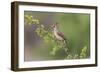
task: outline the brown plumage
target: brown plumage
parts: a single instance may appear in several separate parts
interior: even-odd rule
[[[54,24],[53,25],[53,31],[54,35],[56,38],[57,39],[63,41],[65,41],[67,44],[67,40],[62,32],[60,32],[58,27],[58,23]]]
[[[55,36],[57,40],[62,41],[63,41],[65,45],[63,49],[64,49],[66,53],[68,51],[67,44],[67,40],[62,32],[60,32],[58,27],[58,23],[54,24],[53,25],[53,30],[54,36]]]

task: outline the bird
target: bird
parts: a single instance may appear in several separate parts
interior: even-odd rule
[[[66,45],[65,47],[67,48],[66,50],[65,48],[63,49],[67,52],[68,48],[66,46],[67,46],[67,43],[68,41],[65,36],[62,32],[60,32],[58,25],[57,21],[55,24],[53,24],[52,28],[53,26],[53,33],[56,39],[60,41],[63,41]]]

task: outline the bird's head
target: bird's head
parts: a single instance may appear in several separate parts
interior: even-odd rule
[[[56,21],[56,23],[52,25],[52,28],[58,27],[58,23]]]

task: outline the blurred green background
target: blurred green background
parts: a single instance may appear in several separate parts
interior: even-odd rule
[[[73,55],[78,54],[79,56],[80,52],[81,54],[82,48],[87,47],[87,54],[86,58],[89,58],[90,56],[90,16],[89,14],[77,13],[65,13],[55,12],[57,13],[53,12],[40,12],[30,11],[26,11],[25,10],[24,15],[32,15],[34,19],[35,18],[38,19],[40,22],[42,24],[52,32],[52,28],[51,27],[53,23],[54,25],[57,21],[59,23],[58,26],[59,26],[59,30],[64,33],[65,37],[69,40],[68,41],[69,54]],[[56,55],[50,55],[50,51],[52,51],[51,47],[52,49],[53,45],[51,42],[47,43],[43,42],[43,39],[39,37],[36,33],[37,32],[34,32],[37,27],[33,24],[31,26],[25,25],[24,26],[24,40],[25,56],[25,61],[32,61],[47,60],[51,60],[64,59],[65,57],[65,52],[62,50],[58,51]],[[25,20],[24,21],[25,23]]]

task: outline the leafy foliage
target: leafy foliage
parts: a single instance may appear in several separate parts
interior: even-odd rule
[[[25,24],[27,25],[38,24],[39,24],[39,20],[37,19],[33,19],[35,18],[31,15],[26,15],[24,16],[25,20]]]
[[[84,46],[80,54],[80,58],[86,58],[87,56],[86,52],[87,54],[87,46]]]
[[[84,46],[82,49],[80,54],[75,54],[73,55],[68,52],[69,48],[67,47],[65,42],[64,41],[60,41],[55,38],[53,33],[51,32],[53,31],[47,30],[50,28],[48,28],[42,24],[40,22],[37,18],[35,18],[31,15],[25,15],[24,19],[25,17],[25,25],[30,25],[28,26],[35,25],[38,27],[35,29],[35,31],[40,38],[43,39],[44,43],[49,43],[50,42],[54,44],[52,44],[53,46],[51,52],[50,50],[50,55],[53,56],[55,56],[58,51],[60,50],[64,50],[66,54],[66,57],[63,59],[77,59],[86,58],[87,56],[87,46]],[[65,51],[66,48],[67,51]]]
[[[87,46],[84,46],[82,49],[80,54],[78,55],[79,54],[75,54],[73,55],[69,54],[65,59],[82,59],[87,58]]]

